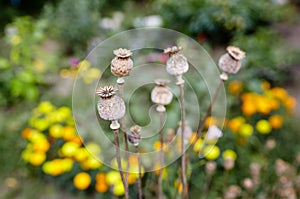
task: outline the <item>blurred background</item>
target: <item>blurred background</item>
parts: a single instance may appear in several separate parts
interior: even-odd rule
[[[300,194],[300,108],[299,104],[300,94],[300,0],[263,0],[259,1],[245,0],[188,0],[184,1],[166,0],[126,0],[122,1],[110,0],[60,0],[0,0],[0,163],[0,198],[118,198],[122,198],[123,192],[118,173],[96,161],[87,154],[76,132],[71,112],[73,83],[79,68],[83,67],[85,75],[83,80],[88,84],[99,79],[103,72],[84,59],[90,50],[94,48],[98,43],[115,34],[125,30],[144,27],[163,27],[179,31],[198,41],[214,59],[216,63],[228,45],[238,46],[247,53],[243,68],[239,74],[231,77],[225,84],[227,96],[227,115],[223,130],[223,137],[205,158],[199,159],[197,155],[207,147],[201,138],[189,149],[189,184],[190,198],[238,198],[298,198]],[[179,174],[179,163],[175,163],[164,169],[164,192],[167,198],[177,198],[182,189]],[[155,198],[157,174],[153,173],[144,173],[145,198]],[[144,60],[165,64],[166,57],[155,52],[145,52]],[[166,135],[175,135],[178,121],[174,119],[174,126],[165,128]],[[137,110],[133,111],[141,124],[147,124],[147,118]],[[136,192],[135,184],[137,175],[131,176],[130,187],[133,199]],[[206,129],[212,124],[222,126],[216,118],[208,118]],[[101,151],[101,148],[94,143],[90,143],[89,150]],[[197,88],[206,90],[205,86],[198,82],[193,82]],[[159,150],[159,146],[154,141],[153,150]],[[145,99],[145,103],[151,103],[150,99]],[[132,164],[137,164],[133,157]],[[151,87],[145,90],[151,92]],[[170,112],[174,106],[170,105]]]

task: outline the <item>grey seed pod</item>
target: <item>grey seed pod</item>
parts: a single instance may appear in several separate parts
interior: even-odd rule
[[[130,134],[128,134],[128,138],[129,142],[135,146],[138,146],[140,142],[141,138],[141,127],[137,125],[135,125],[131,127],[130,130]]]
[[[116,56],[111,62],[111,72],[116,76],[121,77],[128,76],[130,73],[133,67],[133,62],[131,58],[130,60],[130,57],[132,54],[131,50],[120,48],[113,51],[113,52]]]
[[[164,50],[164,54],[165,53],[169,54],[170,58],[167,60],[166,67],[167,72],[172,75],[177,76],[181,75],[187,72],[189,68],[189,65],[187,60],[185,56],[183,56],[180,52],[182,48],[181,47],[173,46],[172,48],[168,48]]]
[[[241,61],[245,56],[245,52],[236,47],[232,46],[228,46],[227,49],[226,47],[227,53],[221,56],[219,60],[219,66],[222,71],[226,73],[235,74],[240,70],[241,66]]]
[[[169,83],[169,80],[162,79],[158,79],[154,82],[158,85],[156,86],[155,86],[151,93],[151,99],[153,103],[164,106],[165,105],[167,105],[171,103],[173,96],[172,91],[171,93],[169,86],[168,88],[167,83]]]
[[[122,118],[125,114],[125,104],[124,102],[119,96],[115,95],[115,90],[113,86],[105,86],[96,90],[96,92],[100,97],[97,107],[98,108],[98,112],[101,118],[105,120],[114,121]]]
[[[192,135],[192,130],[190,126],[189,126],[187,121],[183,122],[185,123],[184,126],[185,124],[184,129],[184,143],[186,144],[188,143],[190,138]],[[180,120],[179,125],[179,126],[177,130],[177,137],[178,135],[181,139],[182,135],[182,123]]]

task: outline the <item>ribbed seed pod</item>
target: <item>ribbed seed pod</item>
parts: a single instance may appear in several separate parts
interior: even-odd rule
[[[130,73],[133,67],[133,62],[131,58],[130,60],[130,55],[131,57],[132,53],[130,50],[122,48],[120,48],[113,51],[113,52],[116,56],[111,62],[111,72],[116,76],[121,77],[128,76]]]
[[[138,146],[140,142],[141,138],[141,127],[137,125],[135,125],[131,127],[130,130],[130,134],[128,134],[128,138],[129,142],[135,146]]]
[[[235,74],[240,70],[241,66],[241,60],[245,58],[245,52],[238,48],[233,46],[229,46],[227,48],[226,47],[227,53],[221,56],[218,63],[221,70],[225,73]],[[223,75],[225,79],[223,80],[227,80],[227,76],[225,75]]]
[[[170,56],[168,60],[167,59],[166,68],[167,72],[172,75],[177,76],[178,80],[177,79],[177,84],[180,84],[184,82],[182,78],[182,74],[186,73],[188,71],[189,67],[188,61],[187,61],[186,57],[181,54],[182,47],[173,46],[164,50],[164,53],[168,54]]]
[[[164,109],[164,105],[167,105],[171,103],[173,95],[170,89],[167,85],[169,82],[169,80],[162,79],[158,79],[154,82],[158,85],[156,86],[155,86],[151,93],[151,99],[153,103],[158,104],[160,108],[159,107],[158,111],[161,110],[161,112],[164,112],[165,108]]]
[[[118,96],[116,94],[115,90],[113,86],[105,86],[96,90],[96,92],[100,97],[97,107],[98,108],[98,112],[101,118],[105,120],[114,121],[121,119],[125,114],[125,104],[123,100]]]

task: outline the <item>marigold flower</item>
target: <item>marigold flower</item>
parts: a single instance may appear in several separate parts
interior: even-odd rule
[[[214,145],[209,145],[205,147],[204,146],[203,153],[206,159],[210,160],[214,160],[218,158],[220,154],[220,150],[219,147],[218,147]]]
[[[209,128],[209,126],[213,125],[217,125],[218,123],[218,122],[217,118],[213,117],[214,116],[210,116],[206,118],[208,119],[205,120],[205,127],[208,128]]]
[[[283,121],[282,117],[279,115],[274,115],[270,117],[269,120],[270,123],[273,129],[280,129],[282,127]]]
[[[229,149],[228,149],[224,151],[223,151],[222,155],[223,159],[231,159],[236,160],[237,156],[237,155],[233,150]]]
[[[124,194],[124,186],[122,182],[119,182],[115,184],[114,183],[113,190],[114,195],[119,196],[125,195]]]
[[[249,116],[250,116],[256,113],[257,109],[255,103],[251,101],[246,101],[245,103],[244,101],[241,108],[244,115]]]
[[[238,131],[240,135],[244,137],[248,137],[252,135],[253,133],[253,127],[249,124],[243,124],[239,129],[239,131]]]
[[[264,120],[259,120],[256,124],[256,128],[259,133],[264,134],[268,134],[272,131],[272,127],[270,123],[268,122],[270,121]]]
[[[232,95],[236,95],[240,94],[241,90],[242,92],[242,82],[237,80],[230,82],[228,87],[229,93],[234,94]]]
[[[84,190],[88,188],[91,183],[91,178],[89,174],[85,172],[81,172],[79,173],[74,177],[73,182],[74,186],[78,189],[80,190]]]
[[[236,117],[228,121],[228,124],[227,124],[229,128],[230,129],[234,132],[238,132],[239,128],[245,123],[245,118],[241,117]]]
[[[103,193],[107,191],[109,187],[108,186],[105,182],[106,181],[102,182],[99,183],[98,181],[95,185],[95,188],[97,192]]]
[[[29,159],[29,163],[33,165],[34,166],[38,166],[42,164],[46,159],[46,154],[43,152],[35,152],[33,153],[32,153]]]
[[[109,171],[106,175],[106,182],[110,185],[112,185],[116,183],[121,182],[121,177],[119,173],[120,172],[114,171]]]

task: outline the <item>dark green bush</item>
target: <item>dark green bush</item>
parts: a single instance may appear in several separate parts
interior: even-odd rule
[[[183,1],[167,0],[159,0],[160,13],[164,20],[166,27],[175,29],[184,33],[196,36],[200,34],[203,34],[207,36],[210,42],[228,42],[234,35],[242,33],[248,33],[254,31],[257,27],[269,25],[273,22],[285,19],[293,15],[293,7],[289,5],[278,5],[268,0],[264,0],[257,2],[250,0],[218,0],[214,1],[206,0],[189,0],[182,2]]]
[[[67,46],[68,50],[74,51],[78,50],[82,51],[86,46],[87,42],[91,37],[95,35],[98,26],[100,14],[99,10],[102,4],[100,0],[88,0],[90,1],[82,0],[73,1],[71,0],[62,0],[55,6],[51,5],[45,6],[45,16],[50,22],[49,28],[53,35]]]

